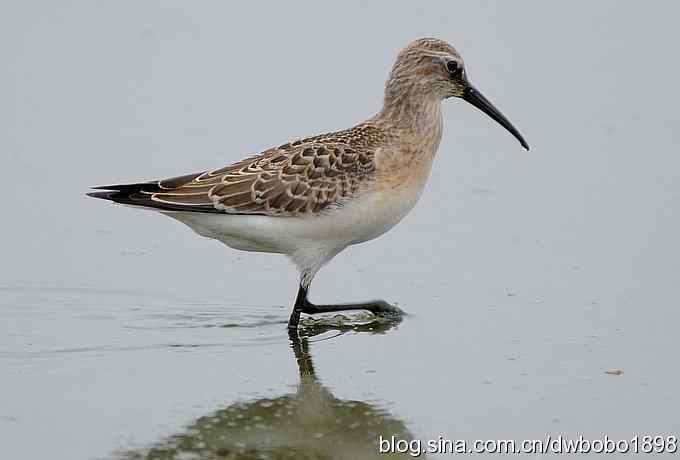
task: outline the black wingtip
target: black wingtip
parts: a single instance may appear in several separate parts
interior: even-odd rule
[[[112,185],[97,186],[91,187],[92,189],[103,190],[116,191],[120,192],[141,191],[156,191],[159,189],[158,182],[145,182],[141,183],[120,184]]]
[[[153,200],[152,194],[160,189],[157,182],[147,182],[149,183],[127,184],[91,187],[94,189],[103,191],[88,192],[86,195],[93,198],[102,199],[125,205],[129,205],[147,208],[154,208],[166,211],[204,212],[215,213],[225,213],[212,206],[196,206],[178,205],[156,201]]]
[[[109,185],[95,186],[90,188],[103,191],[86,193],[87,196],[126,204],[138,204],[133,199],[133,195],[139,194],[141,192],[155,192],[159,190],[158,182],[143,182],[141,183],[136,183]]]
[[[90,192],[85,194],[90,197],[109,200],[113,200],[114,195],[118,194],[120,192],[115,191],[111,191],[109,188],[109,191],[97,192]],[[92,188],[98,189],[102,188],[100,187],[94,187]]]

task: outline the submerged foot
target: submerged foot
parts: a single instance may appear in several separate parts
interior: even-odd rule
[[[375,301],[368,302],[364,304],[364,309],[369,311],[377,316],[380,316],[392,318],[401,318],[405,313],[398,307],[387,302],[383,300],[373,300]]]
[[[318,305],[309,301],[307,297],[307,288],[301,283],[298,293],[288,324],[288,328],[292,330],[296,330],[299,324],[301,313],[312,315],[326,313],[363,310],[368,311],[376,316],[386,318],[392,320],[401,321],[404,313],[400,308],[383,300],[375,300],[364,302],[354,303]]]
[[[318,305],[307,302],[302,305],[301,312],[312,315],[314,314],[334,312],[349,311],[364,310],[369,311],[374,314],[383,316],[388,315],[400,315],[403,313],[401,309],[382,300],[376,300],[372,301],[356,303],[340,304]]]
[[[295,306],[291,315],[288,325],[288,329],[297,329],[300,319],[300,314],[303,313],[311,315],[327,313],[353,311],[363,310],[368,311],[377,316],[393,320],[401,320],[404,313],[400,308],[383,300],[374,300],[374,301],[346,304],[317,305],[307,301],[300,305]]]

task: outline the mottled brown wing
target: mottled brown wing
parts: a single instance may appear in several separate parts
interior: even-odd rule
[[[175,209],[188,208],[202,208],[212,205],[214,209],[228,213],[288,216],[319,213],[326,207],[356,195],[363,181],[369,180],[375,168],[373,150],[362,145],[353,148],[341,138],[311,138],[265,151],[259,155],[220,169],[199,174],[165,180],[158,183],[160,190],[150,194],[153,202],[167,205]]]

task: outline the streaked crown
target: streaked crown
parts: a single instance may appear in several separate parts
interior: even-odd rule
[[[462,88],[464,76],[463,60],[454,47],[442,40],[434,38],[422,38],[412,42],[399,53],[386,85],[386,96],[397,96],[405,92],[416,93],[424,97],[430,96],[441,99],[458,95]]]

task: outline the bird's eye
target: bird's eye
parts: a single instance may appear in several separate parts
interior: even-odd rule
[[[458,63],[454,60],[451,60],[446,62],[446,67],[447,71],[451,74],[455,74],[459,71],[459,67]]]

